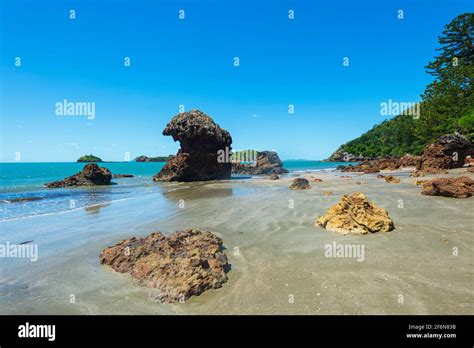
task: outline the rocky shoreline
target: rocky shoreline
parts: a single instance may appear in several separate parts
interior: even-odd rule
[[[137,280],[139,285],[153,289],[155,298],[162,302],[182,302],[205,291],[222,287],[228,281],[227,272],[231,269],[223,247],[223,241],[213,233],[194,228],[178,231],[168,237],[156,232],[142,238],[129,238],[102,251],[99,257],[101,263],[120,273],[127,273]],[[293,178],[286,176],[280,179],[279,175],[288,173],[276,152],[272,151],[257,152],[256,160],[249,163],[233,162],[231,156],[232,139],[229,133],[214,122],[212,118],[197,109],[174,116],[163,131],[163,135],[168,135],[180,143],[180,149],[153,178],[154,181],[177,182],[206,181],[216,183],[227,183],[232,173],[267,177],[263,181],[287,186],[287,191],[315,191],[310,182],[321,186],[324,180],[303,174]],[[439,138],[435,143],[428,145],[420,156],[411,156],[380,158],[338,168],[339,173],[353,173],[358,176],[376,174],[382,171],[390,173],[376,175],[376,179],[383,179],[387,184],[396,185],[403,184],[397,172],[411,170],[412,177],[446,174],[449,170],[472,166],[473,146],[466,138],[458,134],[451,134]],[[327,212],[316,219],[313,226],[344,235],[353,234],[365,235],[395,230],[395,224],[386,209],[380,207],[361,191],[352,192],[341,195],[338,203],[328,207]],[[453,177],[436,177],[415,182],[421,186],[421,195],[465,199],[474,195],[474,181],[468,176]],[[132,178],[133,174],[112,174],[108,169],[89,162],[82,171],[62,180],[44,184],[50,188],[77,186],[109,185],[112,178]],[[333,196],[333,191],[321,191],[322,196]],[[356,177],[341,175],[338,180],[354,179]],[[369,181],[357,180],[352,184],[363,185]]]
[[[377,173],[383,170],[397,170],[401,168],[414,167],[413,176],[424,176],[427,174],[432,174],[445,173],[447,169],[459,168],[465,165],[468,166],[472,165],[472,157],[474,157],[474,146],[467,138],[457,133],[440,137],[437,141],[432,144],[427,145],[420,156],[416,156],[406,155],[402,157],[387,157],[379,158],[362,162],[356,165],[341,166],[337,167],[343,172],[352,172]]]

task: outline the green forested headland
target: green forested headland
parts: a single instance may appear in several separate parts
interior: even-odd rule
[[[422,95],[419,109],[420,113],[416,116],[402,114],[377,125],[359,137],[344,144],[339,148],[337,152],[345,152],[358,156],[367,157],[390,156],[402,156],[408,153],[418,156],[426,145],[433,142],[442,135],[457,132],[464,134],[472,143],[474,139],[474,105],[472,85],[474,77],[474,13],[467,13],[458,16],[445,26],[444,30],[438,38],[440,46],[437,50],[439,54],[427,64],[426,71],[434,77],[433,82],[428,85]]]

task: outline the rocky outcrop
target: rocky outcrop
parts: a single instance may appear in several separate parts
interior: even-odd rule
[[[323,182],[323,180],[319,178],[311,177],[310,178],[311,182],[315,183],[319,183]]]
[[[169,160],[158,174],[153,177],[153,181],[180,181],[184,182],[229,179],[231,175],[231,162],[230,155],[232,139],[229,133],[214,122],[212,118],[198,110],[193,110],[189,112],[184,112],[175,116],[167,125],[162,134],[172,136],[174,141],[180,141],[180,149],[175,157]]]
[[[271,174],[269,178],[271,180],[279,180],[279,176],[276,174]]]
[[[283,168],[283,163],[278,156],[277,152],[273,151],[264,151],[260,152],[257,152],[256,162],[251,164],[239,163],[232,163],[232,172],[236,174],[259,175],[277,174],[281,174],[288,173],[287,169]]]
[[[157,231],[144,238],[130,238],[103,250],[99,257],[101,263],[109,266],[114,270],[121,273],[129,273],[133,278],[137,279],[140,285],[155,289],[154,296],[162,302],[172,302],[183,301],[194,295],[199,295],[206,290],[220,288],[228,279],[226,273],[229,267],[227,257],[223,251],[222,240],[210,232],[206,232],[196,229],[187,229],[173,233],[169,238]]]
[[[437,141],[432,144],[428,145],[420,156],[416,156],[406,155],[402,157],[384,157],[362,162],[356,165],[340,166],[337,168],[343,172],[353,172],[376,173],[382,170],[394,171],[406,167],[415,167],[414,176],[423,176],[427,174],[443,173],[445,169],[457,168],[463,166],[468,156],[474,154],[474,150],[473,146],[468,139],[457,133],[441,136]]]
[[[400,169],[404,165],[408,165],[412,166],[415,161],[414,157],[407,155],[400,158],[394,157],[385,157],[363,162],[356,165],[340,166],[336,167],[343,172],[362,172],[367,174],[370,173],[377,173],[383,170],[393,171]]]
[[[104,167],[100,167],[96,164],[91,163],[86,165],[85,165],[82,171],[73,175],[62,180],[49,183],[45,184],[46,187],[51,188],[59,188],[71,186],[85,186],[104,185],[109,185],[112,178],[112,174],[108,169]]]
[[[385,209],[377,207],[374,203],[370,202],[364,194],[359,192],[349,195],[345,195],[341,198],[340,202],[330,208],[325,216],[321,216],[316,220],[315,225],[320,226],[331,231],[347,234],[351,233],[364,234],[379,232],[387,232],[394,229],[394,224],[392,220]]]
[[[310,189],[311,187],[308,180],[303,178],[297,178],[292,181],[290,188],[290,189],[295,190],[297,190]]]
[[[457,198],[466,198],[471,197],[474,193],[474,180],[464,176],[465,177],[447,178],[439,178],[431,180],[426,180],[421,182],[423,195],[438,196]]]
[[[466,157],[474,152],[473,146],[467,138],[458,133],[441,136],[435,143],[427,145],[419,159],[416,168],[419,171],[425,171],[428,169],[448,169],[462,167],[464,164]]]

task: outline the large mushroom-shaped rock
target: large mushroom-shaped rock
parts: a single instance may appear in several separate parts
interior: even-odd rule
[[[424,195],[439,196],[457,198],[466,198],[471,197],[474,193],[474,181],[468,177],[464,176],[465,177],[447,178],[439,178],[431,180],[426,180],[421,183],[423,189],[421,193]]]
[[[295,190],[297,190],[310,189],[311,187],[308,180],[304,178],[297,178],[292,181],[290,188],[290,189]]]
[[[172,136],[173,140],[180,142],[180,149],[175,157],[171,158],[165,165],[158,174],[153,177],[153,181],[180,181],[184,182],[195,181],[202,181],[224,179],[230,179],[232,164],[231,166],[230,156],[232,139],[229,133],[214,122],[212,118],[198,110],[191,110],[193,111],[181,113],[172,118],[163,131],[163,135],[167,135]]]
[[[110,184],[112,178],[112,174],[108,169],[104,167],[100,167],[94,163],[89,164],[85,165],[82,171],[73,175],[62,180],[49,183],[45,184],[46,187],[51,188],[61,188],[71,186],[85,186],[106,185]]]
[[[277,152],[273,151],[262,151],[257,153],[257,157],[255,163],[251,164],[239,163],[237,162],[232,164],[232,172],[238,174],[257,175],[280,174],[288,173],[289,171],[283,167],[283,163],[278,156]]]
[[[318,218],[315,223],[316,226],[320,226],[331,231],[347,234],[353,233],[364,234],[379,232],[387,232],[394,229],[394,224],[392,220],[385,209],[377,207],[374,203],[370,202],[364,194],[357,192],[350,195],[344,195],[339,202],[328,210],[327,214]]]
[[[121,273],[129,273],[133,278],[137,279],[140,285],[155,289],[153,296],[162,302],[172,302],[183,301],[194,295],[199,295],[206,290],[220,288],[228,280],[226,272],[229,266],[227,257],[223,251],[222,240],[210,232],[206,232],[196,229],[187,229],[173,233],[169,238],[157,231],[144,238],[130,238],[103,250],[99,257],[101,263],[109,266],[114,270]]]
[[[467,138],[458,133],[455,133],[442,136],[435,142],[426,146],[422,154],[419,158],[416,168],[419,171],[424,171],[428,168],[437,169],[448,169],[461,167],[464,165],[465,159],[468,155],[472,154],[474,150],[473,146]]]

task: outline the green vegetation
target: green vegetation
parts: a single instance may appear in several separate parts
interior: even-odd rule
[[[81,157],[76,161],[78,162],[103,162],[101,158],[98,157],[91,154],[87,155],[85,155]]]
[[[422,96],[419,118],[403,114],[384,121],[359,137],[343,145],[338,149],[357,156],[372,157],[391,155],[396,156],[401,156],[408,153],[415,155],[420,154],[425,145],[433,142],[442,135],[458,131],[468,137],[470,141],[474,141],[474,100],[472,83],[474,79],[474,14],[469,13],[458,16],[447,25],[438,40],[441,46],[437,51],[441,52],[426,67],[428,73],[434,77],[433,82],[427,86]]]

